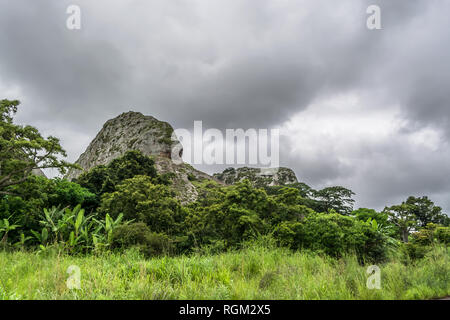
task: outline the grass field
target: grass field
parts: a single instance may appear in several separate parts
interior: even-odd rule
[[[437,247],[430,251],[425,258],[406,266],[399,262],[390,262],[379,266],[381,270],[381,289],[368,289],[366,283],[368,276],[366,272],[368,266],[360,266],[354,256],[348,256],[341,259],[336,259],[305,252],[294,253],[284,249],[255,246],[239,251],[214,255],[198,255],[175,257],[164,257],[145,260],[137,252],[132,250],[122,254],[111,254],[83,256],[77,257],[52,253],[41,254],[22,252],[0,252],[0,300],[5,299],[430,299],[450,295],[450,248]],[[81,273],[81,289],[68,290],[66,283],[68,277],[67,270],[70,265],[79,266]]]

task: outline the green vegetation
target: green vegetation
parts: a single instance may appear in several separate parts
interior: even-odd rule
[[[199,298],[234,298],[238,299],[269,298],[328,298],[332,299],[431,298],[449,294],[449,265],[450,219],[427,197],[411,197],[401,204],[387,208],[381,212],[365,208],[353,210],[353,191],[340,186],[316,190],[304,183],[260,188],[245,180],[226,187],[213,181],[192,181],[199,191],[197,200],[183,206],[175,195],[174,174],[158,175],[152,159],[137,151],[130,151],[106,165],[94,167],[72,182],[60,178],[48,179],[30,174],[30,168],[38,168],[39,159],[62,170],[73,165],[57,160],[51,150],[64,154],[55,138],[41,138],[36,129],[14,125],[12,119],[18,103],[3,100],[1,105],[0,162],[0,298]],[[63,280],[69,264],[78,265],[84,273],[84,288],[80,291],[68,292]],[[367,266],[372,264],[383,266],[383,291],[368,290],[365,285]],[[35,155],[46,150],[50,158]],[[34,147],[33,156],[26,152]],[[34,135],[22,134],[22,129]],[[259,240],[259,245],[251,245],[255,240]]]
[[[54,137],[43,138],[36,128],[29,126],[22,126],[13,123],[13,117],[17,111],[17,108],[20,102],[16,100],[12,101],[4,99],[0,101],[0,195],[5,195],[10,194],[8,187],[19,184],[27,180],[31,175],[33,171],[48,168],[57,168],[61,173],[65,173],[66,168],[77,167],[59,159],[60,156],[66,156],[65,150],[61,147],[58,139]]]
[[[259,245],[247,247],[241,250],[213,255],[195,255],[146,259],[135,250],[130,250],[120,254],[111,253],[99,255],[77,256],[60,255],[55,251],[37,254],[22,252],[7,253],[0,251],[0,299],[428,299],[446,296],[450,293],[450,265],[448,248],[436,247],[427,253],[426,257],[412,264],[393,262],[380,265],[381,273],[381,290],[369,290],[366,285],[367,277],[367,267],[361,266],[354,255],[347,255],[339,259],[307,251],[293,252],[286,249]],[[70,265],[79,266],[81,273],[81,289],[69,290],[66,285],[68,277],[67,270]]]

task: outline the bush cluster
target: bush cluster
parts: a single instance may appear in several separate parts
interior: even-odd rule
[[[62,244],[71,252],[83,252],[102,249],[113,250],[136,247],[148,257],[166,254],[186,253],[203,248],[217,252],[240,247],[248,241],[263,236],[273,238],[278,245],[288,247],[294,250],[308,249],[336,257],[355,252],[361,260],[380,261],[386,259],[389,248],[396,244],[405,225],[399,224],[390,215],[396,208],[380,212],[370,209],[353,210],[352,192],[342,187],[332,187],[317,191],[302,183],[284,186],[256,188],[247,179],[231,186],[222,186],[210,181],[206,182],[194,181],[199,191],[199,198],[194,202],[183,206],[176,198],[172,189],[170,175],[157,175],[153,160],[137,151],[131,151],[105,166],[98,166],[81,175],[76,182],[38,177],[33,177],[9,190],[16,195],[7,195],[0,197],[0,234],[3,244],[43,248],[52,244]],[[420,228],[416,223],[416,230],[412,234],[411,243],[403,247],[410,258],[420,258],[424,247],[437,243],[449,244],[449,228],[439,224],[430,224],[425,228]],[[414,207],[410,203],[399,209],[413,208],[417,215],[427,216],[419,206]],[[429,199],[413,199],[409,202],[425,203]]]

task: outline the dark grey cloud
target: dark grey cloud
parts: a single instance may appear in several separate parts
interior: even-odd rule
[[[343,0],[255,1],[234,0],[218,2],[197,0],[109,1],[0,0],[0,88],[17,94],[23,103],[18,119],[37,126],[46,133],[61,137],[72,161],[76,159],[106,120],[128,110],[140,111],[170,122],[176,127],[192,127],[193,120],[203,120],[205,127],[226,128],[261,128],[282,127],[303,113],[318,124],[307,124],[310,135],[308,140],[289,136],[283,140],[281,162],[295,169],[300,178],[313,185],[346,184],[358,193],[359,204],[378,207],[417,192],[434,196],[450,209],[450,204],[445,196],[450,190],[450,184],[444,177],[448,177],[450,106],[449,2],[442,0]],[[322,135],[322,130],[337,120],[351,128],[355,122],[364,120],[364,112],[370,117],[374,108],[387,115],[377,120],[381,125],[393,119],[392,110],[397,110],[401,125],[389,129],[392,135],[376,141],[367,141],[350,133]],[[317,111],[319,102],[350,92],[360,97],[360,108],[343,119],[339,110],[330,109],[330,121],[312,117]],[[82,30],[70,31],[65,28],[66,9],[69,4],[79,4],[82,10]],[[381,6],[383,30],[371,31],[366,28],[366,9],[371,3]],[[432,150],[415,142],[427,128],[441,137]],[[218,168],[201,166],[210,172]]]

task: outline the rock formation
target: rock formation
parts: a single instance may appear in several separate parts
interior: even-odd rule
[[[298,182],[295,173],[291,169],[282,167],[278,168],[253,168],[243,167],[241,168],[228,168],[221,173],[217,173],[213,175],[217,179],[227,184],[233,184],[237,182],[242,180],[247,179],[256,187],[272,186],[281,185],[286,185]]]
[[[150,156],[154,159],[156,168],[160,174],[171,172],[174,173],[172,184],[178,198],[184,203],[192,201],[197,198],[198,193],[193,181],[201,181],[206,179],[215,180],[214,178],[202,172],[195,169],[191,166],[180,161],[172,161],[172,150],[176,150],[181,157],[182,149],[178,140],[172,138],[173,129],[169,123],[160,121],[153,117],[130,111],[122,114],[115,118],[107,121],[103,127],[84,152],[75,163],[82,167],[84,170],[70,170],[66,176],[67,179],[72,180],[77,178],[83,171],[87,171],[98,165],[106,165],[114,159],[124,155],[128,150],[139,150],[145,155]]]
[[[172,141],[171,137],[173,129],[168,123],[160,121],[150,116],[146,116],[137,112],[127,112],[122,114],[115,118],[107,121],[83,154],[79,158],[75,163],[81,166],[84,170],[88,170],[100,164],[104,165],[121,156],[128,150],[140,150],[144,155],[151,156],[160,156],[170,159],[172,145],[178,141]],[[70,170],[67,175],[68,180],[76,178],[81,174],[82,170]]]
[[[287,168],[268,169],[248,168],[228,168],[222,173],[211,176],[195,169],[191,166],[181,161],[182,149],[180,142],[173,135],[173,129],[169,123],[160,121],[153,117],[130,111],[122,114],[117,117],[106,122],[103,127],[76,162],[83,170],[71,169],[65,177],[70,180],[76,179],[83,171],[87,171],[98,165],[106,165],[114,159],[123,156],[128,150],[139,150],[145,155],[150,156],[154,159],[156,168],[159,174],[173,173],[172,186],[177,196],[182,203],[187,203],[195,200],[198,196],[200,183],[206,180],[214,181],[220,184],[233,184],[244,179],[248,179],[257,187],[292,184],[298,181],[293,171]]]

